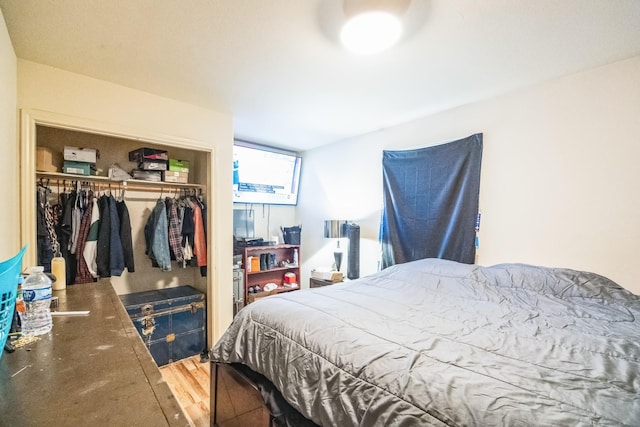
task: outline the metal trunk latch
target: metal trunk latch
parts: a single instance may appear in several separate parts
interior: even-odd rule
[[[141,319],[142,328],[141,333],[145,336],[153,334],[155,327],[155,320],[152,316],[153,312],[153,306],[149,304],[142,306],[141,311],[144,316]]]

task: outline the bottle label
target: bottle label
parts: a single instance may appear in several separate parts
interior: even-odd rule
[[[46,286],[48,287],[44,287],[32,289],[22,289],[23,299],[26,302],[32,302],[37,301],[46,300],[51,298],[52,294],[51,286]]]

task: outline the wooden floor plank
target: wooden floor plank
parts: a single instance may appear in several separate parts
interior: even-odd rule
[[[184,411],[192,426],[196,427],[209,425],[210,412],[209,404],[210,382],[210,362],[200,363],[200,356],[197,355],[192,357],[171,363],[160,368],[163,378],[167,383]]]
[[[208,397],[209,393],[208,387],[205,389],[198,381],[190,371],[186,368],[184,364],[179,363],[176,367],[177,371],[180,376],[181,380],[185,386],[185,388],[189,391],[193,398],[194,402],[196,402]]]
[[[192,372],[193,377],[197,380],[200,385],[208,391],[210,387],[210,363],[205,363],[206,368],[201,368],[196,370]]]
[[[201,426],[205,427],[209,425],[209,406],[202,402],[197,403],[189,406],[186,411],[188,416],[193,424],[197,427]]]
[[[177,370],[170,370],[173,375],[173,383],[170,385],[174,394],[183,405],[189,405],[195,403],[199,398],[197,393],[192,390],[189,383],[183,376],[181,372]]]

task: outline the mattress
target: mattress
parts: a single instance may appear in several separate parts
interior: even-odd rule
[[[604,277],[589,272],[515,264],[484,267],[434,259],[426,259],[393,266],[368,277],[331,286],[265,298],[242,309],[212,351],[212,362],[240,363],[270,380],[294,408],[307,418],[322,426],[505,425],[640,425],[640,298]]]

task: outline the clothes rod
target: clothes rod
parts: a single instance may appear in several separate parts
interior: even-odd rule
[[[158,192],[165,192],[170,193],[176,190],[187,191],[196,191],[201,192],[202,190],[201,186],[194,184],[187,184],[177,185],[169,183],[168,185],[138,185],[137,183],[119,182],[114,181],[110,182],[101,182],[78,180],[48,180],[48,186],[64,185],[66,181],[67,186],[72,183],[78,181],[85,183],[90,187],[94,186],[97,191],[110,190],[116,191],[118,190],[135,191]]]
[[[37,175],[41,182],[46,181],[48,185],[64,185],[79,181],[88,185],[94,185],[101,189],[109,188],[114,189],[121,189],[135,191],[151,191],[153,192],[170,191],[178,189],[183,190],[195,190],[202,191],[203,186],[199,184],[162,182],[137,180],[132,179],[125,181],[113,181],[106,177],[92,176],[81,176],[56,173],[38,173]]]

